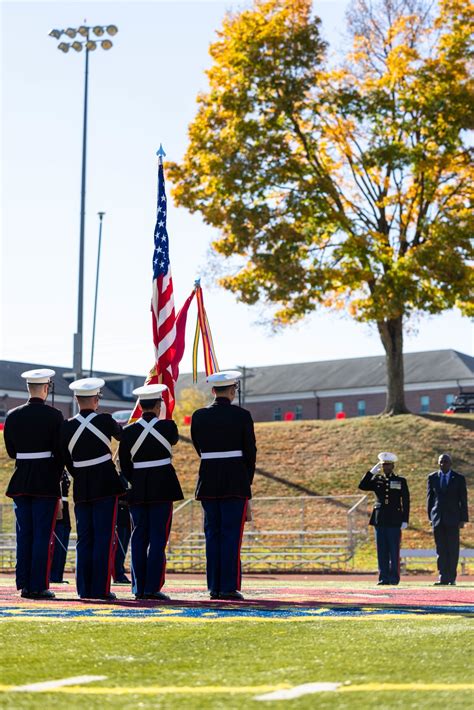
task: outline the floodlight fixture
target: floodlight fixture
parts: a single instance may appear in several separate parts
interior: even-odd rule
[[[104,40],[102,40],[101,43],[102,49],[107,50],[109,50],[111,47],[112,49],[113,44],[110,40],[106,39]]]
[[[73,28],[69,28],[65,30],[65,34],[72,39],[75,38],[76,34],[77,34],[77,30]]]
[[[78,29],[78,33],[85,37],[89,34],[88,33],[89,28],[85,26],[80,26]]]
[[[106,27],[106,30],[109,35],[114,36],[116,33],[117,35],[118,30],[117,26],[113,25],[110,25]]]
[[[104,28],[101,26],[95,26],[93,29],[93,31],[95,35],[100,37],[101,36],[104,34]]]
[[[65,53],[67,53],[69,50],[69,44],[64,42],[62,42],[58,45],[58,49]]]
[[[88,40],[85,45],[86,47],[89,51],[93,51],[97,48],[97,44],[96,42],[92,40]]]
[[[56,39],[59,39],[62,33],[62,30],[53,29],[49,32],[49,36],[50,36]]]
[[[79,41],[74,41],[71,46],[77,52],[81,52],[83,47],[83,43]]]

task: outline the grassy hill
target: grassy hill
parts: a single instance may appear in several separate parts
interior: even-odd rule
[[[474,415],[445,416],[441,415],[407,415],[392,418],[372,417],[333,421],[276,422],[256,424],[258,455],[258,468],[253,487],[253,496],[341,495],[358,493],[357,485],[366,470],[374,464],[379,451],[386,450],[397,453],[399,460],[396,471],[408,479],[411,494],[412,510],[410,528],[404,535],[404,547],[432,547],[432,535],[426,518],[425,503],[426,475],[436,468],[437,456],[444,451],[452,453],[454,468],[467,476],[472,510],[474,498]],[[192,497],[198,468],[198,460],[189,438],[189,427],[181,427],[182,439],[175,449],[174,463],[186,497]],[[3,495],[12,468],[4,450],[3,437],[0,441],[0,502],[10,502]],[[470,525],[462,531],[462,545],[474,547],[474,526]]]

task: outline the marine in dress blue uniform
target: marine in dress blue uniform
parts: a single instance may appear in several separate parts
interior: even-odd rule
[[[16,585],[23,597],[49,599],[55,596],[49,589],[50,569],[53,551],[53,533],[60,495],[59,483],[63,467],[61,454],[60,435],[63,418],[61,412],[45,403],[55,371],[47,369],[25,371],[22,376],[26,381],[30,396],[27,403],[12,410],[5,420],[4,437],[7,453],[15,462],[15,467],[5,495],[13,498],[16,521],[17,544],[16,557]]]
[[[379,585],[397,585],[400,580],[400,552],[401,530],[406,528],[409,522],[410,500],[409,491],[406,479],[394,474],[394,464],[397,460],[396,455],[389,452],[383,452],[378,455],[378,463],[367,472],[358,485],[361,490],[375,492],[376,500],[369,524],[374,526],[376,540],[379,575]]]
[[[237,371],[223,371],[209,376],[207,380],[211,385],[215,398],[212,404],[193,413],[191,425],[191,437],[196,450],[201,459],[196,494],[204,510],[204,529],[206,541],[207,582],[211,598],[218,599],[242,599],[240,549],[256,462],[256,445],[253,422],[250,412],[232,404],[242,374]]]
[[[168,596],[161,591],[165,581],[166,557],[165,551],[171,528],[174,501],[183,499],[183,494],[172,461],[172,448],[179,440],[178,428],[173,420],[158,420],[163,392],[168,388],[164,385],[154,384],[137,388],[133,392],[139,399],[143,415],[136,422],[125,427],[119,448],[119,458],[122,473],[132,486],[128,494],[132,521],[131,553],[132,590],[137,599],[169,600]]]
[[[122,428],[109,413],[97,413],[100,400],[100,388],[106,383],[100,378],[86,378],[69,384],[76,397],[80,410],[79,414],[65,422],[63,426],[62,442],[63,452],[67,468],[73,479],[73,493],[77,532],[76,561],[76,582],[79,598],[112,600],[117,597],[109,591],[115,552],[115,533],[118,497],[124,494],[124,488],[112,459],[111,448],[111,438],[120,439]]]
[[[465,477],[452,469],[452,462],[450,454],[444,453],[438,459],[439,469],[428,476],[427,483],[427,507],[428,517],[432,526],[437,552],[437,563],[439,574],[437,585],[454,585],[456,581],[460,542],[460,530],[468,520],[468,511],[467,490]]]
[[[54,583],[68,583],[63,578],[71,529],[71,525],[68,496],[71,481],[68,473],[65,469],[62,474],[60,483],[61,495],[61,503],[58,517],[57,517],[54,530],[54,551],[50,574],[50,581]]]

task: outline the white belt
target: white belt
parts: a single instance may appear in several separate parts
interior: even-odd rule
[[[133,462],[133,468],[135,469],[150,468],[162,466],[166,465],[171,464],[171,458],[163,458],[165,459],[154,460],[139,462]]]
[[[68,497],[66,497],[62,496],[61,499],[64,502],[68,502]]]
[[[52,451],[45,451],[43,452],[21,453],[16,453],[16,459],[44,459],[52,457]]]
[[[105,462],[112,459],[112,457],[110,453],[101,456],[93,459],[81,461],[73,461],[74,467],[77,468],[92,466]]]
[[[243,457],[243,451],[239,450],[233,450],[231,451],[209,452],[201,452],[201,459],[220,459],[238,457]]]

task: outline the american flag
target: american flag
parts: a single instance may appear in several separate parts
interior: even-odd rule
[[[167,418],[171,417],[175,402],[174,395],[174,384],[178,374],[175,370],[176,350],[176,321],[174,305],[173,284],[171,274],[169,254],[169,243],[166,223],[167,213],[167,205],[161,147],[159,153],[158,184],[157,217],[154,234],[153,271],[153,284],[151,308],[152,312],[152,328],[155,353],[155,365],[158,382],[167,385],[169,393],[165,400],[167,412]]]

